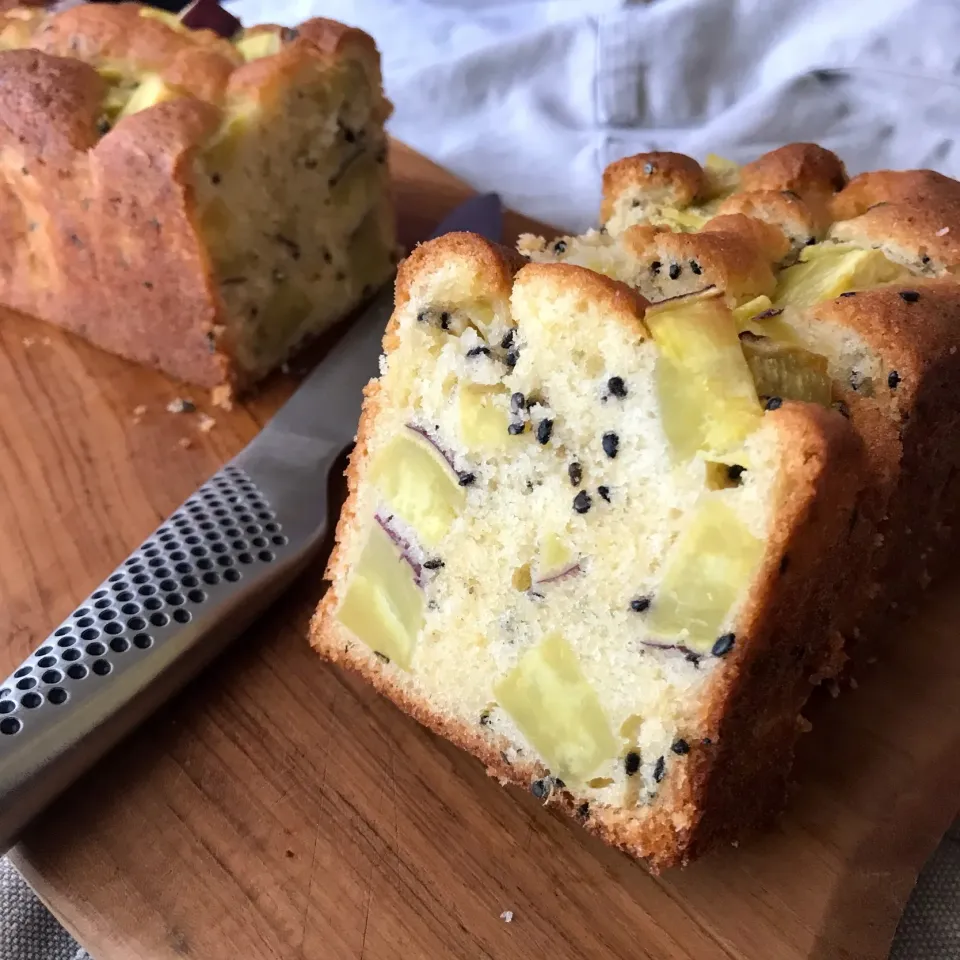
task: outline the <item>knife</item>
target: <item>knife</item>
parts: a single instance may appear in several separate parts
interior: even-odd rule
[[[33,817],[203,668],[290,584],[320,549],[331,523],[327,493],[329,472],[355,438],[365,384],[378,373],[381,340],[394,303],[392,283],[385,286],[256,438],[190,497],[60,624],[0,686],[0,853],[6,851]],[[474,196],[443,221],[433,236],[465,229],[499,241],[503,215],[498,195]]]

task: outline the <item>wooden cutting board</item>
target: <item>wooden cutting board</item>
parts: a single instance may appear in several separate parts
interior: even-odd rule
[[[883,957],[919,867],[957,811],[960,788],[960,580],[930,593],[921,616],[896,628],[838,699],[817,695],[797,766],[798,788],[780,826],[764,836],[721,850],[686,870],[657,878],[538,805],[532,796],[499,788],[476,762],[429,734],[357,681],[322,664],[304,641],[307,620],[322,590],[320,562],[225,657],[82,781],[30,830],[13,858],[43,899],[98,960],[315,958],[325,960],[602,958],[798,960]],[[194,489],[251,438],[294,385],[292,377],[278,379],[259,397],[228,414],[201,404],[218,422],[209,434],[198,431],[197,416],[166,413],[171,398],[200,395],[25,318],[4,315],[0,327],[0,671],[3,676]],[[392,158],[405,239],[421,236],[469,190],[409,150],[397,147]]]

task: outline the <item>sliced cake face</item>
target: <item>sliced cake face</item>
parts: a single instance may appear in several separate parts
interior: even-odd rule
[[[391,108],[382,93],[378,54],[370,37],[325,19],[308,21],[295,30],[266,25],[223,37],[207,29],[191,29],[175,16],[137,4],[87,4],[57,14],[0,20],[0,48],[33,47],[0,55],[8,100],[46,103],[44,132],[14,108],[0,127],[10,199],[18,219],[33,222],[45,236],[22,236],[19,245],[45,248],[59,275],[73,277],[69,288],[30,293],[36,285],[15,256],[0,266],[0,299],[80,333],[101,346],[202,385],[241,386],[257,380],[286,359],[299,344],[345,316],[388,277],[396,260],[395,229],[389,196],[384,122]],[[61,171],[45,180],[51,143],[69,141],[73,152],[58,155]]]
[[[566,792],[601,823],[625,817],[634,825],[625,844],[640,855],[653,855],[653,834],[664,829],[678,837],[695,821],[693,766],[705,763],[700,744],[717,737],[718,708],[735,670],[756,640],[755,618],[771,592],[800,512],[783,513],[787,489],[811,498],[822,463],[786,464],[785,452],[800,422],[815,434],[820,428],[800,409],[763,411],[731,312],[719,296],[696,297],[651,309],[624,285],[568,264],[528,264],[515,276],[503,255],[478,238],[460,235],[425,244],[403,267],[383,375],[370,391],[350,472],[351,490],[327,576],[334,582],[314,626],[314,642],[326,656],[357,666],[420,718],[442,729],[511,778]]]
[[[388,201],[387,147],[383,124],[389,111],[380,89],[378,71],[369,67],[369,52],[361,48],[356,55],[331,56],[320,52],[305,38],[289,41],[278,52],[251,62],[231,75],[222,124],[197,158],[194,170],[200,232],[211,255],[211,265],[229,320],[226,335],[243,370],[254,380],[278,364],[304,339],[324,329],[381,285],[395,263],[395,227]],[[261,31],[253,37],[281,36]]]

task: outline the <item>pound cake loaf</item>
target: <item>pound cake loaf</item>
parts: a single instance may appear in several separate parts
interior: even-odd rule
[[[951,556],[960,463],[960,288],[954,278],[960,266],[960,183],[931,171],[865,172],[849,181],[839,158],[815,144],[789,144],[741,168],[713,156],[704,165],[679,154],[649,153],[617,161],[605,171],[601,229],[551,242],[530,235],[521,239],[520,249],[533,260],[579,263],[623,281],[654,302],[714,285],[737,316],[741,342],[761,394],[833,406],[849,418],[865,442],[872,479],[863,508],[880,530],[877,545],[859,561],[868,571],[861,588],[868,603],[864,622],[847,624],[848,633],[872,630],[892,611],[910,605]]]
[[[831,672],[861,574],[857,559],[877,537],[860,504],[870,488],[869,454],[851,422],[827,405],[760,397],[738,335],[736,317],[717,287],[654,305],[625,284],[575,264],[529,263],[471,234],[453,234],[418,247],[401,266],[381,377],[370,385],[348,474],[349,492],[326,577],[332,582],[312,625],[312,643],[324,657],[356,670],[414,717],[478,757],[501,781],[519,784],[566,809],[589,829],[656,868],[680,863],[766,819],[782,802],[810,676]]]
[[[86,4],[55,14],[16,8],[0,18],[0,302],[71,330],[107,350],[223,393],[255,383],[301,344],[344,317],[389,276],[396,261],[394,225],[388,189],[384,124],[391,107],[382,92],[378,53],[370,36],[332,21],[314,18],[293,29],[268,25],[244,29],[214,4],[196,4],[183,19],[136,3]]]

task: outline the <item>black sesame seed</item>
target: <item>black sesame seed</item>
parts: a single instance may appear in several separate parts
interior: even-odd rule
[[[685,755],[689,753],[689,744],[683,738],[677,740],[672,744],[671,749],[676,755]]]
[[[515,414],[524,408],[525,404],[525,398],[523,392],[516,392],[511,395],[510,406],[511,412]]]
[[[554,253],[558,254],[562,254],[566,252],[567,246],[566,242],[562,240],[557,240],[553,246]]]
[[[418,311],[417,318],[418,322],[423,323],[428,323],[430,319],[429,311],[425,310]]]
[[[664,756],[660,756],[657,761],[655,766],[653,775],[655,782],[660,782],[664,779],[666,762]]]
[[[783,313],[783,308],[770,308],[757,314],[753,319],[757,320],[773,318]]]
[[[374,653],[378,660],[385,664],[390,664],[390,658],[386,655],[378,651],[374,650]]]
[[[647,596],[642,596],[632,600],[630,605],[632,610],[639,613],[648,610],[651,604],[651,598]]]
[[[547,444],[551,438],[553,426],[553,420],[549,419],[544,419],[539,424],[537,428],[537,439],[540,444],[543,445]]]
[[[500,343],[501,348],[506,350],[512,346],[514,339],[515,331],[511,329],[503,337]]]
[[[832,404],[833,408],[842,416],[849,419],[850,413],[848,406],[842,401],[837,401]]]
[[[637,208],[641,205],[641,201],[638,199],[634,199],[631,203],[631,207],[633,208]]]
[[[701,658],[698,654],[692,651],[687,651],[685,654],[685,661],[692,663],[695,667],[699,667],[700,662]]]
[[[213,173],[211,176],[211,182],[215,185],[219,185],[221,182],[221,175],[218,173]]]
[[[669,270],[669,277],[671,280],[675,280],[679,278],[682,271],[682,267],[677,263],[671,263]]]
[[[640,755],[634,751],[629,751],[624,758],[624,766],[627,776],[632,776],[639,770],[641,762]]]
[[[572,462],[568,467],[568,476],[572,485],[576,487],[582,482],[582,468],[579,462]]]
[[[901,299],[908,303],[915,303],[920,299],[920,295],[917,291],[909,290],[898,291]]]
[[[550,795],[550,787],[549,778],[544,778],[533,781],[530,788],[533,795],[538,799],[543,799]]]
[[[694,260],[690,260],[689,264],[692,271],[695,275],[701,275],[702,269],[698,261]]]
[[[505,360],[507,367],[513,368],[517,363],[519,359],[519,349],[513,348],[507,352]]]
[[[590,806],[588,802],[583,802],[577,809],[577,817],[582,820],[585,820],[589,816]]]
[[[606,432],[602,438],[602,446],[605,453],[609,458],[613,458],[617,457],[619,441],[617,434],[613,432]]]
[[[466,357],[475,357],[481,355],[490,356],[490,349],[486,346],[476,346],[467,351]]]
[[[856,296],[856,291],[847,291],[840,294],[840,297],[846,298],[847,297],[852,297]]]
[[[809,246],[816,245],[817,241],[816,237],[811,236],[810,238],[809,236],[805,242],[805,246]]]
[[[487,709],[481,713],[479,718],[479,722],[481,726],[486,726],[490,724],[490,713]]]
[[[931,258],[929,256],[925,255],[921,258],[921,262],[925,265],[930,263],[931,262]]]
[[[644,173],[649,176],[655,172],[656,168],[655,164],[651,162],[647,162],[644,166]]]
[[[783,400],[779,397],[770,397],[765,404],[765,410],[771,411],[779,409],[782,405]]]
[[[611,502],[610,497],[610,490],[608,486],[604,485],[599,485],[597,491],[601,498],[608,503]]]
[[[444,567],[444,561],[438,558],[433,558],[424,562],[423,565],[424,569],[431,570],[436,570]]]
[[[740,465],[727,465],[727,475],[729,480],[735,483],[739,483],[746,468]]]
[[[445,330],[449,330],[450,320],[450,314],[446,311],[442,311],[440,315],[440,325],[441,329]]]
[[[718,657],[722,657],[728,654],[733,648],[736,638],[734,633],[727,633],[720,636],[715,642],[711,650],[712,655]]]
[[[473,484],[476,480],[475,474],[470,472],[462,472],[458,474],[459,486],[468,486]]]
[[[516,436],[524,433],[526,426],[526,421],[513,421],[508,426],[508,433],[511,435]]]
[[[654,260],[650,265],[650,270],[654,275],[659,274],[661,269],[662,265],[660,261]]]
[[[702,745],[706,746],[710,746],[713,742],[711,738],[707,737],[701,740]]]
[[[890,389],[896,389],[899,383],[901,382],[901,378],[896,370],[889,372],[887,383]]]
[[[615,397],[623,399],[627,394],[626,386],[623,379],[617,375],[609,378],[607,385],[609,393]]]
[[[575,497],[573,501],[573,506],[576,512],[580,514],[584,514],[588,512],[592,504],[591,496],[585,491],[580,491]]]

